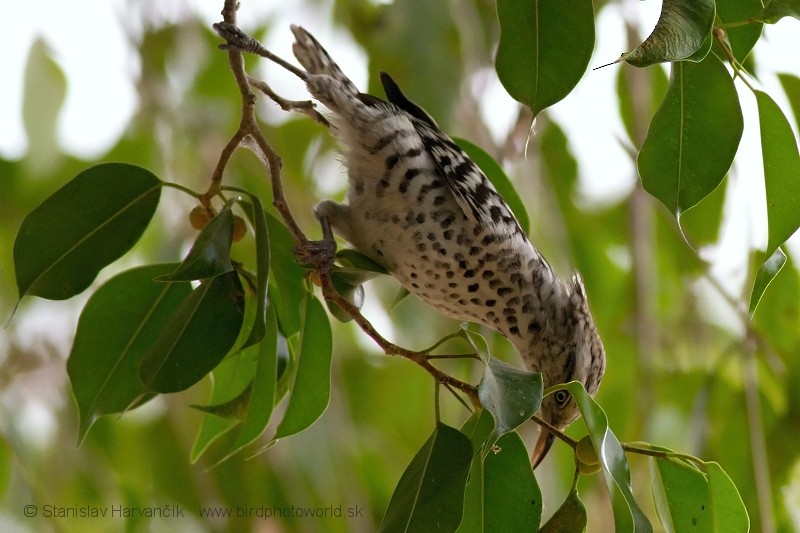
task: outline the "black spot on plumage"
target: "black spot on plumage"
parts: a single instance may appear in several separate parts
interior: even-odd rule
[[[477,284],[474,284],[468,285],[467,290],[468,288],[468,292],[477,292],[479,289],[479,284],[475,283]]]
[[[440,222],[440,227],[443,229],[447,229],[455,220],[455,214],[451,212],[449,212],[445,218]]]
[[[496,304],[496,300],[492,299],[488,299],[487,301],[486,299],[485,305],[488,307],[494,307]]]
[[[478,184],[473,193],[476,203],[480,205],[484,203],[493,195],[493,191],[482,182]]]
[[[456,166],[453,170],[453,173],[458,176],[464,175],[473,168],[474,168],[473,164],[469,161],[464,161]]]
[[[508,287],[503,286],[498,288],[497,291],[498,296],[503,296],[508,294],[512,292],[512,289]]]
[[[403,136],[408,135],[409,129],[398,129],[391,132],[380,138],[376,144],[369,148],[370,153],[375,154],[383,149],[395,140]]]

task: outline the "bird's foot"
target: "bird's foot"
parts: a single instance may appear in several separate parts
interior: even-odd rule
[[[324,239],[319,241],[307,241],[294,247],[294,253],[299,263],[304,266],[313,268],[321,272],[329,272],[335,260],[337,248],[335,241],[331,239]]]

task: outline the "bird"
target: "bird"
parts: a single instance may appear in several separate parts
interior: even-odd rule
[[[605,370],[605,350],[591,314],[583,281],[578,273],[562,281],[523,230],[509,207],[483,172],[424,109],[407,98],[390,75],[380,72],[386,100],[360,91],[312,34],[296,24],[290,27],[295,39],[291,51],[305,70],[304,80],[311,96],[325,107],[332,134],[340,145],[349,183],[346,204],[324,199],[313,209],[317,218],[341,238],[391,273],[408,291],[450,318],[481,324],[509,338],[530,371],[541,373],[545,387],[578,380],[592,396],[596,393]],[[580,415],[572,395],[563,389],[546,396],[540,405],[539,418],[561,431]],[[533,467],[538,465],[551,447],[555,434],[543,425],[532,455]]]

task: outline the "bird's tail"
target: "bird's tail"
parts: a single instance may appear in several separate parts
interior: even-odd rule
[[[309,74],[326,75],[334,79],[340,84],[340,88],[352,96],[357,96],[360,92],[350,79],[346,76],[334,60],[316,39],[302,27],[295,25],[291,25],[291,29],[296,39],[292,49],[295,56]]]

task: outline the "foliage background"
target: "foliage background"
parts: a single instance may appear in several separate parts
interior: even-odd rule
[[[532,215],[532,239],[561,274],[581,270],[610,361],[598,399],[621,440],[645,440],[720,462],[738,486],[756,531],[774,524],[779,531],[800,530],[800,394],[800,292],[800,281],[792,258],[767,291],[752,326],[746,325],[714,285],[747,303],[752,246],[763,245],[764,222],[746,200],[756,178],[744,156],[721,187],[681,219],[685,231],[699,247],[703,263],[683,240],[672,216],[638,187],[634,165],[602,147],[631,145],[618,117],[637,98],[651,106],[650,114],[629,119],[632,137],[640,136],[666,87],[664,71],[619,65],[587,74],[572,96],[540,117],[523,161],[528,119],[499,89],[491,67],[498,34],[493,2],[480,0],[451,2],[404,0],[389,5],[339,0],[298,2],[290,8],[244,4],[239,21],[282,56],[290,57],[288,22],[303,23],[337,56],[339,41],[356,79],[378,95],[377,71],[385,70],[450,133],[479,143],[507,167]],[[431,379],[408,362],[387,358],[352,326],[334,323],[333,391],[329,410],[310,430],[281,442],[252,460],[242,454],[212,469],[206,459],[190,465],[188,457],[201,415],[188,406],[208,401],[208,379],[182,394],[165,396],[118,419],[100,419],[79,449],[75,444],[79,419],[66,381],[65,362],[84,295],[65,302],[23,301],[10,325],[0,332],[0,525],[3,530],[248,529],[299,531],[371,531],[379,521],[401,473],[434,425]],[[62,184],[94,161],[124,161],[150,168],[160,176],[203,191],[221,149],[238,120],[239,98],[210,24],[221,6],[130,2],[118,3],[120,28],[128,40],[137,105],[125,130],[108,151],[85,160],[65,151],[56,133],[61,106],[70,84],[59,67],[59,50],[37,40],[27,52],[22,114],[29,145],[22,157],[0,156],[0,319],[10,316],[17,300],[11,256],[14,237],[23,217]],[[283,158],[286,195],[307,231],[319,234],[309,208],[322,197],[342,197],[346,185],[326,131],[304,117],[289,117],[263,102],[265,131]],[[427,346],[458,326],[411,298],[391,307],[399,286],[388,278],[370,282],[365,312],[391,340],[410,348]],[[148,261],[174,261],[183,255],[196,233],[186,222],[190,198],[167,189],[157,216],[139,246],[112,267],[119,270]],[[647,34],[648,16],[638,2],[596,2],[597,17],[603,19],[591,67],[608,62],[631,45],[617,40],[629,30],[633,42]],[[22,508],[27,504],[63,506],[184,506],[186,518],[138,521],[25,518]],[[360,506],[364,518],[202,521],[198,508],[212,506]],[[554,511],[567,492],[572,476],[572,450],[556,444],[551,456],[536,472],[545,497],[545,516]],[[590,531],[609,531],[612,521],[603,483],[586,477],[579,488],[589,509]],[[270,199],[261,163],[240,151],[228,177]],[[769,84],[772,66],[797,75],[798,65],[757,48],[749,65]],[[259,65],[258,73],[289,97],[302,98],[302,87],[280,71]],[[635,458],[632,465],[640,502],[650,502],[647,461]],[[91,8],[63,22],[78,32],[92,22]],[[517,355],[499,338],[494,353],[518,364]],[[449,404],[444,415],[456,424],[465,414]],[[93,83],[102,85],[109,74],[97,63]],[[522,431],[529,444],[535,436],[535,427]],[[114,274],[107,268],[94,286]],[[781,23],[797,30],[797,20]],[[610,93],[618,79],[622,90]]]

